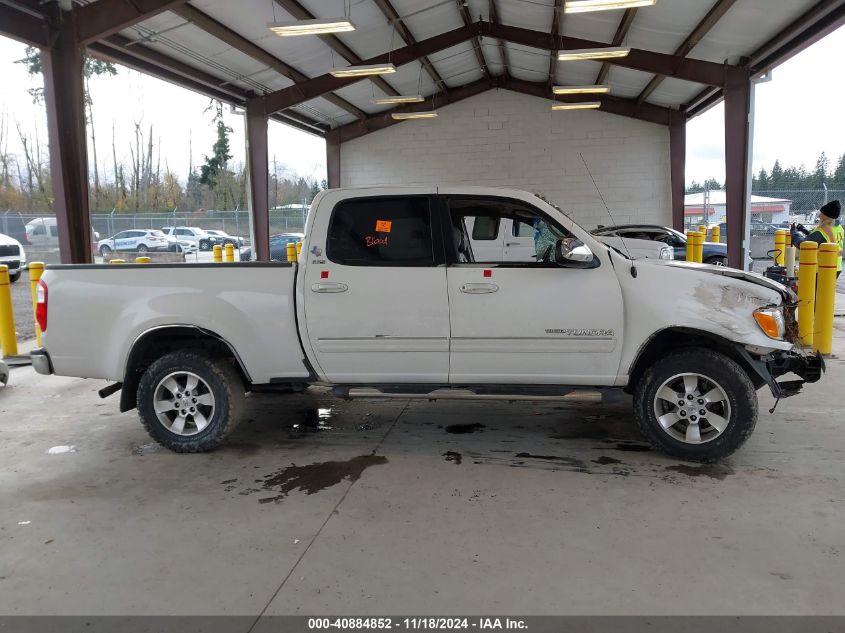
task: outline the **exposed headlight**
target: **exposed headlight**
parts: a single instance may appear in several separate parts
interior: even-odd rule
[[[773,339],[783,339],[785,332],[785,322],[782,310],[781,308],[761,308],[754,311],[753,315],[755,320],[762,331],[768,336]]]
[[[660,259],[669,260],[674,260],[674,249],[667,247],[661,249],[659,257]]]

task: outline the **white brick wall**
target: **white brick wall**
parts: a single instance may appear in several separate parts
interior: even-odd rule
[[[438,119],[407,121],[342,144],[341,153],[341,180],[343,186],[394,184],[464,184],[514,187],[542,193],[587,228],[609,223],[608,216],[579,156],[582,152],[617,223],[644,222],[670,224],[671,210],[668,127],[595,111],[550,111],[550,101],[505,90],[493,90],[439,109]]]

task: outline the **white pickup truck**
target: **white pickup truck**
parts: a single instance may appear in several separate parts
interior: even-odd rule
[[[595,239],[560,210],[528,192],[497,188],[392,187],[324,191],[315,198],[308,217],[302,251],[298,263],[160,264],[124,266],[94,265],[49,265],[38,289],[37,317],[43,331],[43,346],[31,354],[37,372],[117,381],[100,392],[103,397],[122,388],[120,411],[136,408],[151,437],[177,452],[196,452],[215,448],[238,421],[246,391],[328,384],[341,396],[424,398],[468,397],[514,399],[562,397],[576,390],[625,390],[633,395],[635,418],[642,433],[654,446],[683,459],[709,461],[728,455],[746,441],[758,419],[757,390],[767,385],[778,398],[798,393],[803,382],[821,378],[823,361],[796,348],[795,297],[791,291],[763,277],[728,268],[648,259],[634,260]],[[549,247],[518,260],[474,252],[467,226],[481,219],[543,225],[553,234]],[[793,380],[778,383],[777,376],[797,374]]]

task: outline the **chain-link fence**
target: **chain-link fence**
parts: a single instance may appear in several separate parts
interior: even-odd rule
[[[814,214],[826,203],[833,200],[845,201],[845,190],[820,188],[822,189],[796,189],[766,190],[754,190],[752,195],[781,200],[791,201],[790,214],[806,221],[810,221]]]

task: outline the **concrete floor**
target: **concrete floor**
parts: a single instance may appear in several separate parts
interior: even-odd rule
[[[95,393],[103,382],[38,376],[29,368],[14,368],[11,383],[0,395],[0,614],[694,614],[844,614],[845,437],[841,401],[845,362],[834,358],[823,381],[768,413],[772,398],[761,391],[761,421],[747,445],[723,464],[707,466],[680,463],[648,449],[635,434],[630,405],[388,402],[339,401],[318,390],[295,396],[257,395],[249,398],[248,418],[219,451],[202,455],[175,455],[150,442],[134,412],[118,414],[116,398],[101,401]],[[845,358],[845,322],[837,318],[837,354]]]

